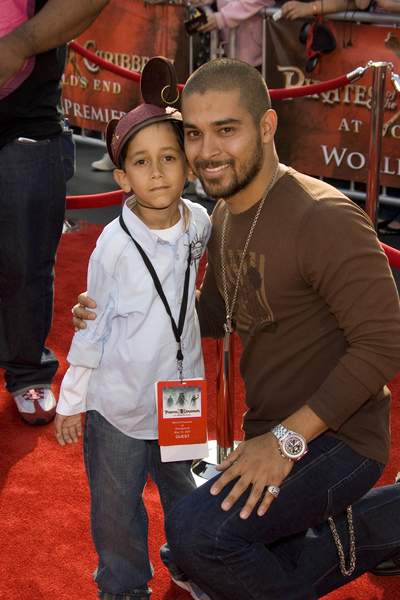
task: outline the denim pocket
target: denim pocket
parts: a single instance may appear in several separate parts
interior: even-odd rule
[[[339,481],[333,486],[328,489],[328,497],[325,518],[336,515],[342,512],[357,499],[364,495],[368,491],[372,488],[382,473],[384,466],[380,463],[371,459],[366,458],[354,468],[352,472],[347,475]]]
[[[75,142],[73,138],[73,132],[69,129],[65,129],[61,135],[61,144],[63,163],[65,177],[65,181],[70,180],[73,176],[75,172],[76,166],[76,153]]]

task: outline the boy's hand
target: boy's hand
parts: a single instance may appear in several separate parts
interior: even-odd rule
[[[76,443],[82,434],[81,414],[74,415],[70,416],[64,416],[56,413],[54,424],[55,424],[55,435],[58,442],[61,446],[65,446],[67,443],[70,444],[74,442]]]
[[[85,320],[94,320],[96,317],[96,313],[92,310],[87,309],[94,309],[97,305],[95,301],[87,296],[87,292],[82,292],[78,297],[78,304],[74,305],[72,309],[74,330],[77,332],[81,329],[85,329],[86,325]]]

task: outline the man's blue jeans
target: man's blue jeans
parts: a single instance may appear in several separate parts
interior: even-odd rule
[[[233,482],[217,496],[212,496],[209,491],[212,482],[207,483],[176,505],[167,518],[167,537],[174,563],[205,592],[214,600],[313,600],[351,580],[341,575],[338,566],[338,554],[326,520],[330,516],[334,516],[348,559],[348,535],[345,508],[354,503],[357,555],[356,577],[385,558],[400,546],[400,486],[389,486],[369,493],[368,497],[357,502],[374,484],[382,472],[382,465],[357,454],[342,442],[327,434],[319,437],[310,444],[308,454],[297,464],[282,485],[280,494],[264,517],[258,517],[255,510],[247,520],[240,519],[239,513],[247,497],[247,492],[227,513],[220,508],[221,502],[233,486]]]
[[[0,367],[5,369],[6,386],[11,393],[36,386],[49,387],[58,366],[56,358],[52,352],[44,346],[51,325],[53,304],[53,271],[56,252],[62,230],[65,207],[65,178],[61,147],[61,135],[53,138],[34,142],[12,142],[0,149]]]
[[[157,486],[165,516],[171,509],[172,505],[196,488],[191,473],[191,461],[161,463],[158,440],[139,440],[126,436],[113,426],[96,411],[88,411],[86,418],[84,445],[85,463],[91,491],[91,513],[92,533],[99,560],[95,579],[100,591],[100,598],[107,600],[145,599],[150,595],[147,585],[152,576],[152,571],[148,554],[148,519],[142,496],[149,474]]]

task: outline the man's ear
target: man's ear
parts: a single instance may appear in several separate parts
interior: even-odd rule
[[[126,175],[125,171],[121,169],[115,169],[113,172],[113,177],[116,182],[125,193],[128,193],[132,191],[131,186]]]
[[[277,115],[274,109],[268,109],[264,114],[261,120],[261,129],[262,139],[263,143],[268,143],[273,142],[275,134],[277,127]]]

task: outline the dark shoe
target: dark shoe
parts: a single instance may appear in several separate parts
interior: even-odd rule
[[[370,570],[371,573],[377,576],[393,576],[400,575],[400,554],[395,554],[397,555],[393,557],[384,561],[378,565],[373,569]]]
[[[175,584],[189,593],[194,600],[211,600],[209,596],[202,591],[194,582],[190,581],[177,565],[172,562],[171,552],[168,544],[164,544],[160,549],[160,556],[163,563],[169,571],[172,580]]]
[[[383,235],[400,235],[400,231],[399,222],[395,219],[388,219],[390,220],[386,220],[379,222],[377,228],[379,233]]]

